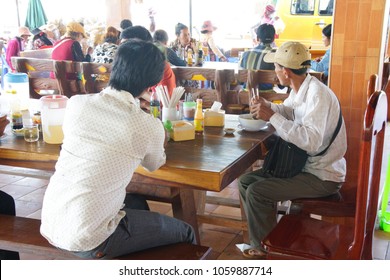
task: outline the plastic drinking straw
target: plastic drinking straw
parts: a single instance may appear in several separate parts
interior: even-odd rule
[[[387,167],[386,177],[385,182],[382,199],[381,210],[382,216],[387,210],[388,202],[389,198],[390,186],[390,155],[389,155]]]

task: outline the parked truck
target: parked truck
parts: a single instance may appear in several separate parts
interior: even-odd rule
[[[322,29],[327,25],[332,23],[333,17],[333,10],[334,0],[278,0],[276,7],[276,15],[284,22],[284,30],[280,33],[275,41],[278,46],[287,41],[299,41],[311,49],[313,57],[320,55],[326,50],[322,42]]]

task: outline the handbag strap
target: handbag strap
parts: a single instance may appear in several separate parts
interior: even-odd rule
[[[338,121],[337,126],[334,133],[328,146],[321,152],[313,156],[320,156],[326,153],[326,152],[331,145],[335,139],[341,127],[342,121],[342,116],[341,107],[340,105],[340,110],[339,117]]]

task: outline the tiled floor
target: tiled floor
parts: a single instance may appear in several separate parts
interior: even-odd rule
[[[29,217],[31,218],[40,219],[43,196],[49,180],[40,178],[17,176],[14,172],[23,172],[28,171],[31,176],[40,176],[30,170],[24,170],[2,166],[0,166],[0,189],[8,193],[14,197],[16,204],[16,210],[17,216]],[[243,243],[243,237],[241,231],[229,228],[212,225],[204,224],[200,226],[201,243],[206,246],[213,247],[212,259],[227,260],[239,260],[244,259],[235,244]],[[390,259],[390,233],[386,233],[378,230],[375,234],[374,245],[374,259]],[[206,205],[206,213],[222,214],[232,217],[240,217],[240,213],[239,209],[230,207],[211,205]],[[158,202],[150,201],[149,204],[152,210],[160,212],[168,215],[172,215],[172,211],[170,205]],[[237,186],[233,183],[220,193],[212,193],[212,195],[216,195],[224,197],[233,197],[238,198]],[[36,256],[23,254],[20,258],[27,259],[36,259]]]
[[[16,215],[20,216],[40,219],[42,201],[48,182],[49,173],[27,169],[9,167],[0,165],[0,189],[8,193],[14,197],[16,204]],[[243,243],[243,238],[242,231],[230,228],[206,224],[201,224],[200,228],[201,244],[208,246],[213,248],[212,259],[227,260],[239,260],[244,259],[240,251],[236,248],[236,244]],[[377,230],[375,233],[373,245],[374,253],[374,259],[390,260],[390,233]],[[240,210],[236,208],[206,204],[206,213],[221,214],[232,217],[240,218]],[[390,124],[389,122],[386,133],[386,138],[381,183],[382,187],[384,181],[388,158],[390,151]],[[238,191],[235,181],[220,193],[209,193],[209,195],[234,198],[238,199]],[[151,210],[160,212],[168,215],[172,215],[172,211],[170,205],[163,203],[150,201],[149,203]],[[26,259],[35,259],[37,256],[29,255],[22,255],[21,258]]]

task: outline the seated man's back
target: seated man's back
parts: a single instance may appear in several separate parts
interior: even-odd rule
[[[274,63],[268,63],[264,61],[264,56],[268,53],[274,49],[270,46],[274,42],[275,34],[275,28],[270,24],[261,24],[256,31],[257,35],[257,39],[259,43],[254,49],[244,52],[244,53],[240,61],[240,68],[251,70],[274,70],[275,68]],[[264,90],[268,90],[273,88],[273,84],[261,84],[258,89]]]
[[[240,67],[245,69],[252,70],[275,70],[274,64],[265,62],[263,58],[266,54],[272,51],[274,49],[270,46],[274,42],[275,34],[275,28],[270,24],[261,24],[256,31],[257,35],[257,40],[260,44],[251,50],[245,52],[242,57],[240,61]]]

